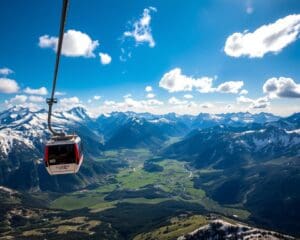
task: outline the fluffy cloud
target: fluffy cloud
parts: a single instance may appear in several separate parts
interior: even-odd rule
[[[243,81],[230,81],[223,83],[218,86],[217,89],[218,92],[227,93],[232,93],[237,94],[239,91],[243,86],[244,85]]]
[[[1,68],[0,71],[0,75],[2,75],[6,76],[14,72],[10,69],[8,68]]]
[[[12,79],[4,78],[0,78],[0,93],[5,93],[7,94],[14,93],[18,92],[19,88],[19,87],[16,81]]]
[[[187,91],[191,91],[195,89],[202,93],[218,92],[225,93],[233,93],[237,94],[244,84],[243,81],[230,81],[222,83],[214,89],[213,84],[213,78],[207,77],[196,78],[187,76],[182,73],[180,68],[175,68],[167,73],[163,75],[163,76],[159,83],[159,86],[171,92]]]
[[[300,98],[300,84],[295,83],[293,79],[289,78],[281,77],[277,78],[271,78],[267,80],[263,86],[263,91],[271,98]]]
[[[154,98],[155,96],[156,95],[152,93],[148,93],[146,97],[149,98]]]
[[[99,45],[99,43],[96,39],[95,41],[90,38],[90,36],[85,33],[79,31],[73,30],[68,30],[64,35],[62,50],[62,54],[66,56],[73,57],[95,57],[94,51]],[[48,35],[44,35],[39,38],[39,46],[42,48],[51,48],[55,51],[56,51],[58,43],[58,38],[53,36],[51,37]]]
[[[45,104],[46,101],[44,97],[33,95],[32,95],[29,96],[21,94],[23,95],[17,95],[14,97],[4,101],[6,107],[18,106],[27,107],[31,109],[32,110],[39,110],[43,107],[46,107],[42,104]],[[65,108],[69,107],[71,107],[67,104],[64,105]],[[61,107],[63,106],[58,106]]]
[[[184,97],[186,99],[192,99],[193,97],[193,95],[189,94],[185,94]]]
[[[75,107],[81,107],[86,108],[86,106],[82,103],[78,97],[74,96],[72,97],[59,99],[57,106],[57,109],[61,111],[67,110],[72,108]]]
[[[64,105],[73,104],[79,104],[80,102],[79,98],[77,97],[71,97],[69,98],[64,98],[59,101],[61,104],[66,104]]]
[[[150,92],[153,91],[152,87],[150,86],[146,86],[145,90],[146,92]]]
[[[150,100],[143,101],[145,105],[146,104],[148,106],[158,106],[163,105],[163,102],[156,99],[148,99]]]
[[[46,88],[44,87],[42,87],[37,89],[33,89],[28,87],[24,89],[24,93],[28,94],[37,95],[47,95],[48,93]]]
[[[251,103],[249,107],[255,109],[265,108],[269,106],[270,104],[269,99],[266,97],[260,97],[262,98],[254,99],[256,100],[252,103]]]
[[[192,102],[188,102],[186,106],[189,108],[197,108],[198,106],[195,102],[191,101]]]
[[[97,96],[97,95],[92,98],[95,100],[100,100],[101,98],[101,96]]]
[[[55,94],[56,96],[60,96],[67,95],[65,94],[67,93],[63,92],[56,91]]]
[[[215,107],[214,106],[214,105],[210,103],[204,103],[200,105],[201,108],[205,108],[206,109]]]
[[[247,95],[248,93],[249,92],[245,89],[241,90],[239,94],[242,95]]]
[[[140,102],[135,100],[132,98],[125,98],[125,99],[124,101],[126,106],[130,108],[134,107],[136,108],[141,107],[141,103]]]
[[[58,42],[58,38],[56,37],[51,37],[48,35],[44,35],[40,37],[39,38],[39,44],[38,42],[39,47],[44,48],[53,48],[56,52]]]
[[[275,22],[271,24],[261,26],[253,32],[244,31],[243,33],[237,32],[229,36],[226,41],[224,50],[227,55],[234,57],[249,56],[247,57],[253,58],[257,57],[259,58],[263,57],[266,53],[277,53],[287,46],[293,42],[297,40],[300,32],[300,14],[293,14],[280,19]]]
[[[246,96],[241,96],[237,98],[237,102],[240,103],[252,103],[254,100],[250,98],[244,97]]]
[[[132,94],[129,93],[129,94],[124,95],[123,98],[128,98],[132,97]]]
[[[168,100],[169,104],[176,105],[183,105],[189,103],[185,100],[181,100],[175,97],[172,97]]]
[[[160,101],[155,99],[143,100],[137,101],[139,100],[134,100],[133,98],[129,97],[130,98],[125,98],[123,103],[118,103],[118,105],[122,107],[122,106],[132,108],[136,108],[141,110],[142,109],[147,109],[147,107],[155,106],[164,104]]]
[[[43,97],[39,96],[29,96],[29,101],[31,102],[40,103],[45,102],[45,99]]]
[[[99,55],[101,63],[104,65],[110,64],[112,60],[111,56],[105,53],[101,53],[100,51]]]
[[[227,109],[232,109],[233,107],[233,105],[229,104],[228,104],[224,107]]]
[[[115,106],[117,103],[114,101],[109,100],[105,100],[104,103],[104,105],[109,106]]]
[[[158,106],[163,104],[164,103],[156,99],[151,99],[147,100],[135,101],[139,103],[141,107],[145,107]]]
[[[153,107],[162,105],[164,103],[156,99],[142,100],[136,100],[131,97],[126,97],[123,102],[110,101],[108,100],[104,101],[104,107],[105,109],[108,107],[110,111],[122,111],[131,110],[133,109],[137,111],[146,111]]]
[[[159,83],[159,86],[171,92],[187,91],[191,91],[195,88],[196,89],[200,92],[209,92],[211,91],[213,78],[206,77],[198,78],[189,77],[182,74],[180,68],[175,68],[167,73],[163,76]]]
[[[134,38],[135,42],[138,44],[144,43],[148,43],[150,47],[154,47],[155,46],[155,42],[152,35],[152,30],[150,25],[151,21],[151,17],[150,13],[154,11],[155,12],[157,11],[156,8],[150,7],[144,9],[142,17],[138,20],[133,23],[132,29],[133,30],[124,32],[124,37],[127,37]]]
[[[16,96],[10,99],[5,101],[6,104],[21,104],[26,102],[28,98],[27,96],[23,95],[16,95]]]
[[[249,107],[249,108],[254,109],[265,108],[269,106],[270,104],[268,96],[262,97],[255,99],[248,98],[244,96],[241,96],[237,98],[237,102],[240,104],[245,104],[243,103],[250,104]]]

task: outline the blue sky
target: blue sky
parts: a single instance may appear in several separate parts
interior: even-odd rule
[[[64,48],[59,73],[57,89],[62,94],[57,96],[61,101],[56,108],[62,108],[78,105],[83,105],[95,114],[119,110],[149,111],[157,113],[172,112],[196,114],[200,112],[216,113],[237,111],[268,112],[285,115],[300,111],[300,2],[296,0],[255,0],[220,0],[186,1],[178,0],[150,1],[136,0],[124,1],[70,0],[66,29]],[[1,11],[0,20],[1,35],[0,42],[0,109],[5,109],[14,105],[45,106],[44,99],[49,95],[54,67],[56,39],[58,31],[61,7],[61,1],[39,0],[16,1],[2,0],[0,4]]]

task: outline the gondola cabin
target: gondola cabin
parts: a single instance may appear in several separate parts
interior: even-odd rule
[[[80,137],[76,135],[65,135],[67,136],[52,137],[47,143],[45,147],[45,151],[44,158],[47,171],[50,175],[67,174],[74,174],[78,172],[83,160],[82,145]]]

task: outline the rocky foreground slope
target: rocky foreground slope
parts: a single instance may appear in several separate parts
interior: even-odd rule
[[[244,224],[231,221],[231,222],[221,219],[217,219],[210,221],[210,223],[200,227],[192,232],[180,237],[176,240],[212,240],[216,239],[233,240],[255,240],[259,239],[266,240],[292,240],[296,238],[275,232],[249,226]]]

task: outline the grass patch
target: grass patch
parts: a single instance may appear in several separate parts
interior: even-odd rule
[[[50,207],[53,208],[68,210],[72,210],[84,208],[93,206],[100,202],[101,202],[105,201],[103,200],[104,196],[99,193],[86,193],[79,195],[81,194],[74,194],[66,195],[59,198],[55,200],[51,203]]]
[[[148,233],[143,233],[138,235],[134,237],[134,240],[155,239],[160,240],[167,240],[176,239],[181,236],[191,232],[196,229],[202,226],[207,224],[208,222],[205,216],[199,215],[195,215],[191,216],[187,216],[175,217],[171,218],[168,224]]]

